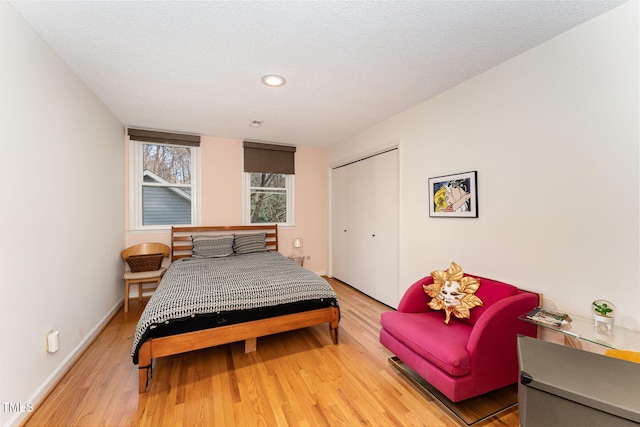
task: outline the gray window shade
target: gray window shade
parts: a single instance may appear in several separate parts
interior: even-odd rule
[[[200,147],[200,135],[194,135],[182,134],[136,129],[129,128],[128,132],[130,139],[138,141],[166,144],[181,145],[185,146]]]
[[[296,147],[280,145],[259,143],[244,141],[244,172],[269,173],[295,174],[295,155]]]

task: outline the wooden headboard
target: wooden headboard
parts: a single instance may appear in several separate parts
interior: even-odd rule
[[[277,224],[273,225],[227,226],[199,226],[177,227],[172,227],[171,240],[171,261],[182,258],[191,256],[193,247],[191,236],[195,234],[216,235],[264,233],[266,233],[266,239],[267,249],[274,251],[278,251],[278,229]]]

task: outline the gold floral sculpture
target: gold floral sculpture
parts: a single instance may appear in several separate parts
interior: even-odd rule
[[[431,273],[434,280],[433,284],[423,286],[425,293],[432,298],[428,305],[435,310],[444,310],[446,314],[445,324],[449,324],[450,318],[452,313],[459,318],[470,318],[470,309],[478,306],[482,306],[483,302],[475,294],[480,285],[479,281],[475,278],[464,275],[462,268],[453,261],[447,271],[435,271]]]

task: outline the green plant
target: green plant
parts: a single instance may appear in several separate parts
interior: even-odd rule
[[[599,302],[595,301],[592,303],[595,308],[594,309],[595,312],[602,316],[608,316],[608,313],[611,313],[613,310],[612,306],[611,308],[606,302],[597,303]]]

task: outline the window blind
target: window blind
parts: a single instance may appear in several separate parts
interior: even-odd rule
[[[243,145],[244,149],[244,172],[269,173],[295,174],[295,156],[296,146],[290,146],[244,141]]]
[[[145,130],[130,128],[129,127],[128,132],[130,139],[138,141],[187,146],[198,147],[200,146],[200,135],[195,135],[183,134]]]

